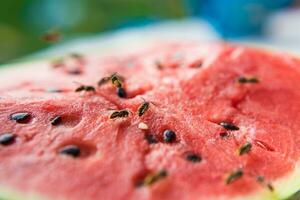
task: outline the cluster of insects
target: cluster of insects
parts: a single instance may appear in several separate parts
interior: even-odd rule
[[[111,114],[109,118],[111,119],[122,118],[128,117],[130,113],[128,110],[124,109],[122,110],[114,110]],[[150,106],[150,102],[146,101],[143,98],[143,103],[138,107],[137,111],[137,115],[140,117],[142,117],[146,112],[148,110]]]
[[[97,85],[100,87],[105,84],[109,82],[111,82],[114,87],[116,87],[116,94],[121,98],[126,98],[127,96],[127,95],[126,91],[123,86],[124,78],[116,73],[113,73],[112,75],[105,77],[104,77],[100,80],[99,80]],[[79,92],[83,91],[88,92],[95,92],[96,90],[94,86],[93,86],[81,84],[80,85],[79,87],[75,89],[75,92]],[[75,58],[81,59],[81,55],[77,54],[73,54],[71,55]],[[56,65],[60,65],[62,61],[58,60],[56,64]]]
[[[113,73],[112,75],[105,77],[104,77],[98,81],[98,86],[100,87],[105,84],[109,82],[115,87],[116,87],[117,92],[116,90],[117,95],[121,98],[126,98],[127,96],[126,90],[125,90],[123,86],[124,79],[125,78],[116,73]]]

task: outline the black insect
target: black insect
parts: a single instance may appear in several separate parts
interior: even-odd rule
[[[98,80],[98,86],[102,86],[104,84],[108,83],[110,80],[111,82],[115,87],[120,88],[122,87],[122,83],[124,79],[124,78],[116,73],[111,74],[113,75],[107,77],[103,77],[99,82]]]
[[[235,131],[240,130],[238,129],[240,128],[235,125],[231,123],[227,122],[220,122],[220,126],[221,126],[226,129],[229,130]]]
[[[75,89],[75,92],[79,92],[83,91],[90,92],[95,92],[96,91],[94,87],[92,86],[84,85],[82,85]]]
[[[239,170],[234,171],[227,176],[226,181],[225,179],[226,184],[230,184],[235,181],[241,178],[244,174],[244,173],[241,169],[237,169]]]
[[[109,119],[124,118],[129,116],[129,111],[125,109],[121,110],[119,110],[113,111],[109,117]]]
[[[64,147],[59,150],[59,154],[66,155],[74,157],[76,157],[80,156],[80,152],[81,152],[79,147],[76,145],[68,145]]]
[[[8,145],[14,142],[15,138],[15,135],[14,135],[10,133],[3,133],[5,134],[1,134],[0,137],[0,145]]]
[[[139,107],[137,112],[139,117],[143,116],[148,109],[149,109],[150,105],[150,103],[154,105],[156,105],[154,103],[146,101],[142,98],[143,100],[143,102]]]
[[[142,180],[138,183],[138,186],[149,186],[164,178],[166,178],[168,174],[166,170],[162,169],[164,170],[161,170],[155,173],[150,173]]]
[[[243,155],[249,153],[251,151],[252,145],[250,142],[247,142],[241,146],[238,151],[238,155],[242,156]]]
[[[145,112],[149,109],[150,103],[145,101],[139,106],[138,111],[138,115],[139,117],[143,116]]]

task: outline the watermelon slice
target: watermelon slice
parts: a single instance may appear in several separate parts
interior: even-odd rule
[[[134,52],[117,56],[81,55],[76,54],[66,55],[58,60],[44,60],[21,64],[16,67],[2,68],[0,75],[0,159],[0,199],[18,200],[31,199],[51,199],[94,200],[103,199],[172,200],[176,199],[193,200],[197,199],[214,200],[293,200],[300,199],[298,191],[300,187],[300,113],[300,60],[285,54],[226,44],[171,43],[153,46]]]

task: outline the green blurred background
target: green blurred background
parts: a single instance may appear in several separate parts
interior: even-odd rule
[[[185,4],[183,0],[9,0],[1,0],[0,15],[0,64],[10,61],[21,56],[29,54],[40,49],[43,49],[54,44],[42,40],[41,37],[45,32],[54,28],[59,29],[63,36],[63,40],[67,40],[76,37],[84,36],[133,25],[143,25],[155,21],[174,18],[181,18],[186,16]]]

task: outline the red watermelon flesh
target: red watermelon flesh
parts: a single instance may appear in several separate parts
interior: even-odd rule
[[[226,44],[187,44],[162,44],[126,55],[104,57],[83,55],[83,57],[65,56],[61,66],[53,66],[52,61],[44,61],[27,64],[23,67],[2,69],[0,92],[0,134],[10,133],[15,138],[6,144],[0,145],[0,186],[12,189],[22,194],[34,193],[50,199],[94,200],[105,199],[172,200],[176,199],[193,200],[197,199],[216,200],[246,199],[263,191],[267,194],[269,199],[277,199],[281,188],[276,187],[276,181],[286,177],[297,169],[300,158],[300,96],[300,60],[282,53],[270,53],[266,51]],[[127,98],[121,98],[117,95],[115,86],[108,82],[99,87],[96,83],[102,78],[115,73],[123,77],[122,84],[127,94]],[[74,156],[61,154],[62,149],[69,145],[75,145],[80,152]],[[112,112],[128,109],[128,116],[110,119]],[[93,86],[96,91],[74,92],[81,84]],[[138,117],[138,110],[145,101],[149,103],[149,108],[142,116]],[[23,120],[12,119],[14,113],[28,113],[27,119]],[[248,143],[248,147],[241,156],[241,147]],[[145,124],[147,129],[139,129],[140,122]],[[170,130],[173,134],[166,136],[165,130]],[[60,118],[53,124],[54,117]],[[268,199],[260,196],[256,199]]]

